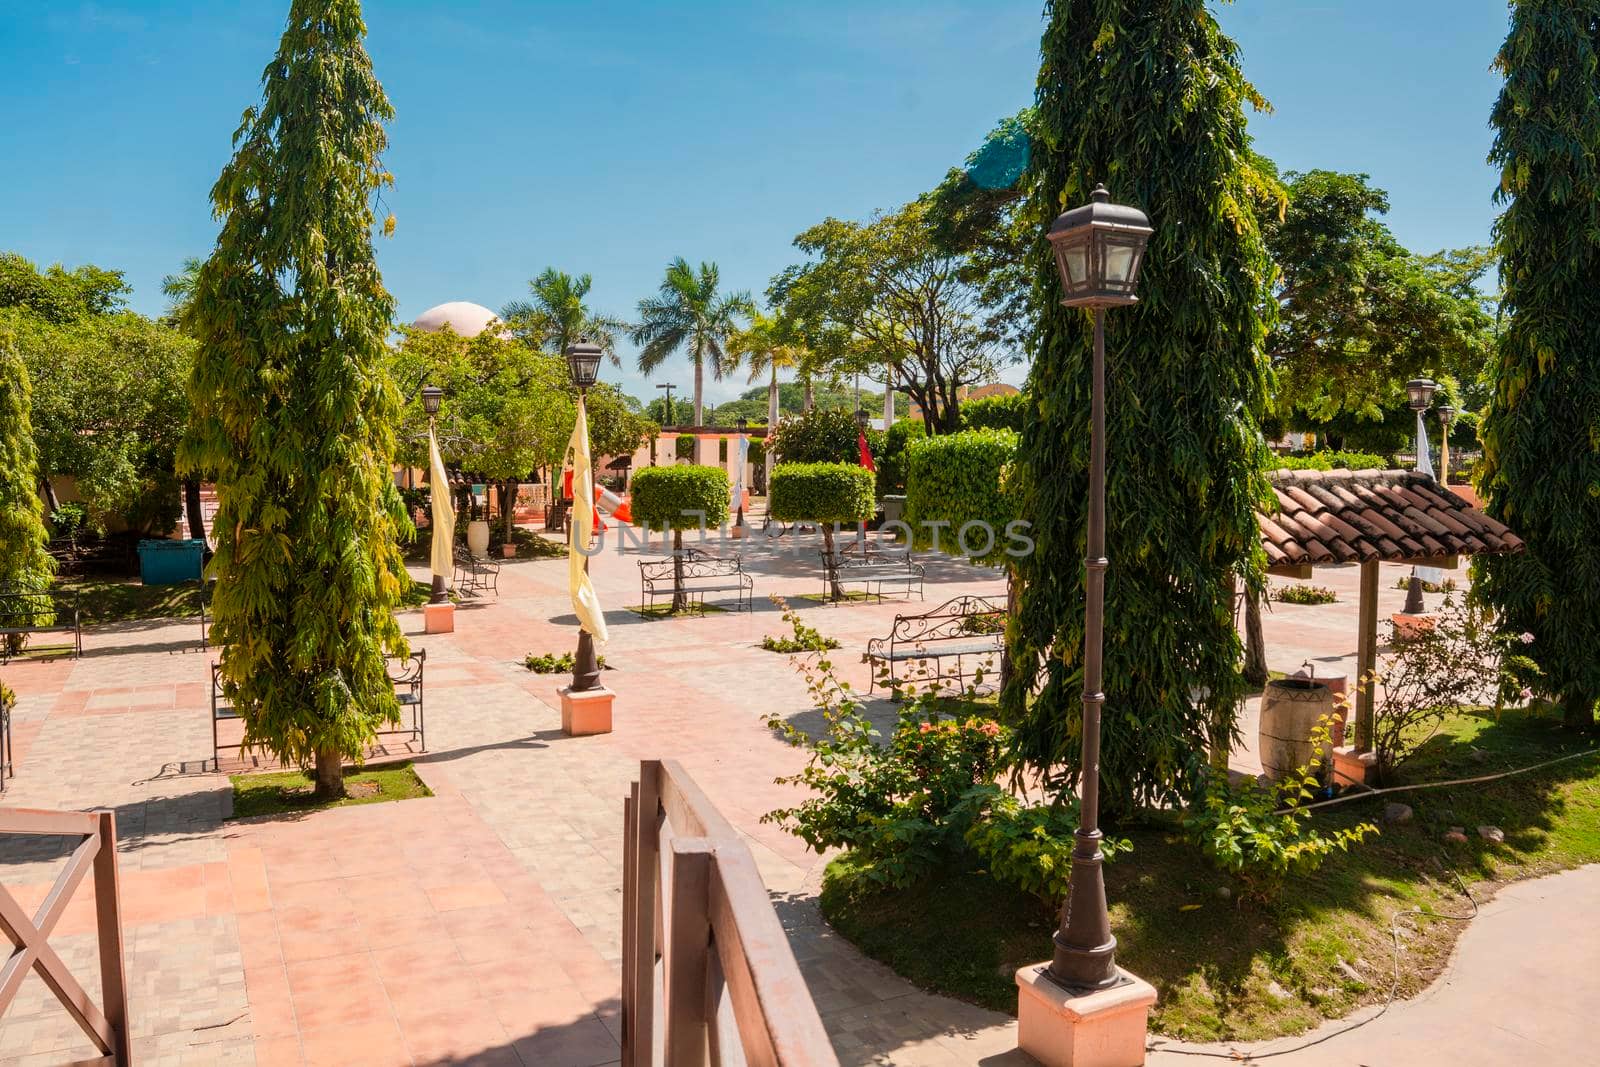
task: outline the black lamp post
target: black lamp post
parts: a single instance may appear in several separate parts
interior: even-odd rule
[[[1120,981],[1114,957],[1116,941],[1111,932],[1102,872],[1101,832],[1098,827],[1099,754],[1102,704],[1102,656],[1105,578],[1108,562],[1105,556],[1105,308],[1135,304],[1138,273],[1152,229],[1145,214],[1134,207],[1112,204],[1104,185],[1095,187],[1090,203],[1059,215],[1048,231],[1063,286],[1063,305],[1091,309],[1094,326],[1091,407],[1091,449],[1085,587],[1085,620],[1081,758],[1082,798],[1073,854],[1069,897],[1063,906],[1048,975],[1059,985],[1076,990],[1105,989]]]
[[[1418,470],[1427,470],[1431,467],[1424,415],[1437,388],[1437,383],[1428,378],[1418,378],[1407,381],[1408,406],[1415,412],[1417,465]],[[1421,579],[1414,566],[1408,585],[1406,600],[1401,612],[1409,615],[1424,614],[1425,608]]]
[[[603,350],[585,335],[567,347],[565,354],[572,380],[579,390],[581,403],[587,390],[596,383]],[[597,686],[600,672],[592,636],[581,624],[575,658],[570,692],[587,691]],[[587,555],[584,561],[584,570],[588,570]],[[584,544],[580,549],[586,552],[589,546]],[[587,506],[594,506],[591,498]],[[569,527],[569,538],[573,532]]]
[[[736,481],[741,490],[737,506],[736,527],[741,528],[745,525],[743,504],[744,494],[744,464],[743,457],[744,453],[743,442],[748,429],[748,418],[740,415],[736,420],[736,428],[739,436],[740,448],[735,460],[739,465],[738,477]]]
[[[431,384],[422,387],[420,392],[424,411],[429,420],[430,434],[434,431],[434,420],[439,412],[444,390]],[[448,597],[448,576],[433,574],[430,603],[438,604],[447,602]],[[449,491],[446,485],[445,492]]]

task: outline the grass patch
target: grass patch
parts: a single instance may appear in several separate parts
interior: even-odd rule
[[[1373,820],[1382,832],[1347,854],[1335,854],[1313,876],[1291,880],[1281,898],[1267,906],[1240,905],[1237,886],[1187,842],[1168,819],[1116,832],[1133,840],[1134,851],[1105,866],[1107,892],[1120,963],[1155,984],[1161,994],[1150,1020],[1154,1031],[1190,1040],[1257,1040],[1299,1032],[1386,997],[1392,980],[1391,920],[1412,908],[1460,917],[1473,911],[1455,884],[1458,875],[1481,904],[1498,884],[1600,860],[1600,756],[1491,783],[1389,796],[1335,806],[1315,818],[1329,828]],[[850,883],[848,854],[830,865],[822,893],[822,911],[839,932],[916,984],[1002,1011],[1015,1012],[1014,968],[1049,957],[1056,906],[996,884],[975,862],[952,862],[925,883],[906,891],[860,890]],[[1499,721],[1486,712],[1454,715],[1403,771],[1410,782],[1450,780],[1507,770],[1600,746],[1600,738],[1566,732],[1556,721],[1508,713]],[[1414,914],[1403,923],[1400,994],[1414,996],[1440,972],[1466,923]],[[1382,805],[1391,799],[1413,806],[1414,818],[1407,824],[1383,824]],[[1507,840],[1500,846],[1478,838],[1475,828],[1485,824],[1501,827]],[[1450,846],[1441,837],[1453,825],[1467,828],[1469,843]]]
[[[70,608],[70,602],[75,598],[84,625],[166,618],[196,617],[199,609],[199,581],[190,581],[168,585],[144,585],[139,580],[97,576],[76,576],[57,579],[49,588],[59,610]]]
[[[347,796],[334,801],[320,801],[312,797],[314,778],[305,772],[297,771],[229,776],[233,791],[233,818],[286,814],[431,796],[431,792],[417,775],[410,760],[361,770],[345,776]]]
[[[624,608],[647,619],[661,619],[677,617],[685,617],[708,613],[725,613],[729,609],[713,603],[699,604],[675,613],[671,609],[670,603],[666,604],[638,605],[628,605]]]
[[[845,590],[842,597],[837,601],[827,594],[823,593],[805,593],[796,595],[795,599],[803,600],[815,603],[836,603],[846,601],[875,601],[883,598],[862,590]]]

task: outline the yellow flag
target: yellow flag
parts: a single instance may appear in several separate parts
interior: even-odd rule
[[[451,498],[448,478],[431,424],[429,434],[432,532],[431,553],[431,572],[436,577],[443,577],[447,588],[453,577],[453,545],[455,521],[455,511]]]
[[[608,639],[608,630],[596,591],[584,565],[586,559],[578,549],[589,546],[595,522],[595,509],[590,450],[584,399],[581,393],[577,403],[576,422],[569,448],[573,464],[573,503],[571,511],[569,553],[569,588],[574,611],[582,627],[602,646]]]

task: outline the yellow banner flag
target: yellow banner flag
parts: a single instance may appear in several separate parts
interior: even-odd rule
[[[439,451],[431,423],[429,434],[432,533],[431,548],[431,573],[436,577],[442,577],[447,588],[453,578],[453,545],[455,521],[455,511],[451,498],[448,476]]]
[[[585,558],[579,548],[588,549],[595,523],[595,504],[585,403],[581,392],[577,404],[576,422],[569,448],[573,464],[573,502],[570,521],[569,562],[569,589],[574,610],[582,627],[602,646],[608,639],[608,630],[598,597],[585,566]]]

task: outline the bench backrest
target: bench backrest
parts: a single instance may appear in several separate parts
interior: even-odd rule
[[[738,557],[719,557],[710,555],[698,550],[690,549],[682,553],[682,574],[684,578],[724,577],[742,573],[742,559]],[[675,558],[670,556],[666,559],[640,561],[639,565],[644,579],[649,580],[673,579],[675,571]]]
[[[388,671],[391,682],[396,689],[407,687],[415,688],[421,685],[427,649],[416,649],[407,656],[386,654],[385,659],[390,665]],[[222,693],[220,662],[213,662],[211,668],[213,695],[221,697]]]
[[[999,628],[990,629],[996,620],[1002,624],[1005,616],[1004,606],[991,598],[968,595],[953,599],[927,612],[915,615],[896,615],[891,635],[896,642],[952,640],[999,632]]]
[[[52,593],[41,591],[0,590],[0,627],[39,626],[53,624],[56,620],[56,603]]]

